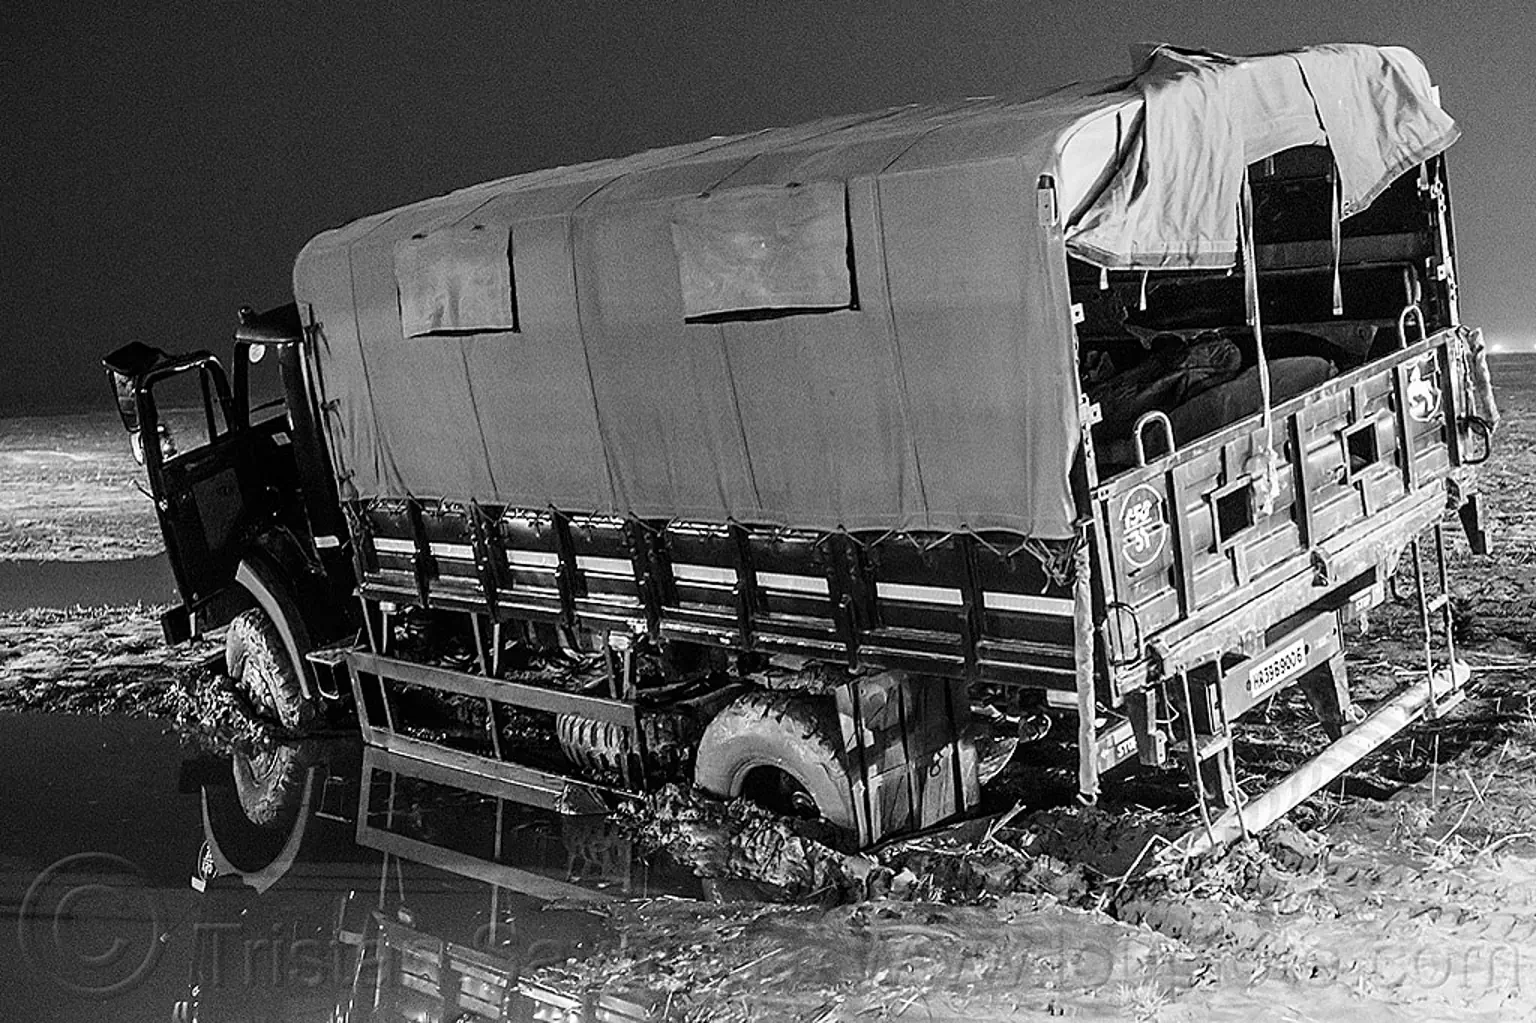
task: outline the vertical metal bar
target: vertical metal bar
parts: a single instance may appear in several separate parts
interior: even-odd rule
[[[960,613],[961,636],[966,684],[975,684],[979,678],[979,657],[978,648],[985,631],[982,590],[979,579],[977,544],[973,535],[961,534],[952,540],[960,568],[962,607]]]
[[[415,549],[412,558],[412,566],[421,607],[425,608],[430,607],[430,577],[433,563],[420,504],[415,498],[407,500],[407,520],[410,526],[413,544]]]
[[[664,562],[649,526],[639,519],[629,518],[623,522],[622,534],[630,556],[631,568],[637,595],[645,615],[649,634],[653,638],[658,638],[663,610],[663,594],[671,590],[673,581],[670,566]]]
[[[1429,696],[1429,704],[1432,708],[1436,702],[1432,640],[1431,628],[1425,577],[1421,554],[1421,537],[1415,537],[1410,544],[1411,549],[1417,602],[1421,627],[1422,643]]]
[[[1164,497],[1172,557],[1175,565],[1174,582],[1180,617],[1187,617],[1194,609],[1196,604],[1194,586],[1194,556],[1187,543],[1189,530],[1185,509],[1185,505],[1175,469],[1171,467],[1164,477]]]
[[[1099,797],[1098,748],[1096,731],[1097,703],[1094,675],[1096,668],[1094,620],[1092,610],[1091,563],[1086,544],[1080,543],[1074,554],[1074,652],[1078,721],[1078,781],[1079,797],[1090,804]]]
[[[476,502],[471,502],[468,511],[476,570],[483,596],[493,622],[499,618],[500,585],[498,581],[500,564],[498,560],[499,548],[491,541],[495,531],[494,522],[486,511]]]
[[[387,687],[386,680],[382,674],[373,674],[371,675],[379,689],[381,701],[385,714],[387,730],[393,733],[397,732],[395,723],[391,696]]]
[[[377,653],[383,653],[380,643],[380,638],[374,622],[374,615],[367,599],[359,593],[357,598],[361,607],[365,633],[371,651]]]
[[[1412,430],[1414,422],[1408,409],[1406,388],[1404,383],[1407,363],[1397,363],[1391,370],[1396,418],[1399,431],[1399,450],[1403,459],[1402,471],[1406,492],[1411,495],[1416,488],[1417,482],[1417,471]]]
[[[567,626],[575,628],[576,620],[575,598],[580,588],[580,578],[568,517],[557,509],[551,509],[551,526],[557,549],[558,563],[556,578],[561,608],[562,619]]]
[[[1299,541],[1303,548],[1310,548],[1315,531],[1310,486],[1310,476],[1305,439],[1302,429],[1302,417],[1308,413],[1305,408],[1288,416],[1287,429],[1293,464],[1293,480],[1295,511],[1295,520],[1300,533]]]
[[[1177,674],[1184,702],[1184,715],[1188,739],[1187,762],[1191,785],[1195,792],[1199,815],[1208,838],[1214,848],[1216,841],[1201,775],[1198,737],[1195,726],[1192,700],[1187,671],[1182,669]]]
[[[1454,633],[1454,622],[1451,598],[1450,579],[1444,541],[1444,523],[1437,521],[1435,525],[1436,550],[1441,594],[1443,598],[1442,617],[1445,633],[1448,670],[1453,671],[1457,659]]]
[[[485,701],[487,712],[487,729],[495,759],[499,762],[505,760],[499,736],[499,723],[495,703],[490,697],[486,697]]]
[[[1243,797],[1239,789],[1235,756],[1235,739],[1225,706],[1225,672],[1218,658],[1215,665],[1217,678],[1214,694],[1219,723],[1225,740],[1224,746],[1220,755],[1222,781],[1228,804],[1236,815],[1241,835],[1245,840],[1248,836],[1248,830],[1242,812]]]
[[[472,637],[475,647],[476,661],[482,675],[491,678],[491,667],[484,627],[482,623],[480,612],[468,612],[470,622]]]
[[[736,613],[742,648],[748,650],[755,646],[755,617],[760,604],[758,597],[747,532],[745,528],[734,522],[727,526],[736,578],[733,594],[736,606]]]
[[[502,656],[504,641],[502,621],[493,621],[491,627],[491,640],[492,644],[491,659],[491,673],[492,677],[500,678],[502,674]]]
[[[1462,465],[1459,410],[1456,394],[1457,366],[1453,363],[1451,355],[1451,344],[1443,340],[1436,349],[1436,361],[1441,379],[1442,409],[1442,429],[1448,451],[1450,464],[1453,468]],[[1454,344],[1460,346],[1466,343],[1458,337]]]

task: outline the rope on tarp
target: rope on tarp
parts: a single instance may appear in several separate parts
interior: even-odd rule
[[[1274,450],[1274,430],[1270,374],[1264,345],[1254,233],[1254,216],[1250,171],[1244,169],[1239,220],[1243,263],[1247,321],[1252,330],[1259,372],[1264,436],[1264,450],[1251,456],[1245,469],[1253,481],[1256,514],[1267,517],[1273,510],[1279,485],[1278,459]]]
[[[1342,175],[1335,160],[1332,170],[1332,200],[1331,223],[1332,261],[1332,312],[1334,316],[1342,316],[1344,311],[1341,280],[1342,234],[1341,228],[1342,216]]]

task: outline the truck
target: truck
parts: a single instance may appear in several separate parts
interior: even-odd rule
[[[1419,58],[1403,48],[1346,44],[1240,58],[1152,46],[1129,78],[1074,84],[1030,101],[984,98],[839,117],[513,176],[364,218],[315,236],[296,258],[292,304],[240,315],[230,372],[209,350],[174,356],[134,341],[104,360],[126,427],[143,459],[182,601],[162,619],[171,641],[225,630],[228,675],[290,733],[353,716],[368,745],[520,786],[535,803],[577,809],[681,775],[708,792],[826,821],[862,846],[978,811],[982,787],[1015,748],[1058,720],[1075,736],[1078,794],[1092,802],[1119,763],[1184,770],[1202,818],[1184,848],[1196,851],[1264,826],[1414,721],[1448,711],[1470,681],[1452,635],[1445,528],[1457,513],[1475,551],[1487,545],[1474,478],[1498,422],[1481,332],[1462,323],[1445,153],[1459,134]],[[1344,634],[1390,593],[1402,567],[1424,635],[1424,672],[1392,693],[1357,693],[1343,665]],[[1232,744],[1256,709],[1303,694],[1326,741],[1316,758],[1261,792],[1243,791]],[[274,753],[236,773],[256,817],[285,782],[284,757]],[[187,441],[158,392],[176,379],[201,396]],[[269,354],[281,373],[280,397],[257,401],[251,366]]]

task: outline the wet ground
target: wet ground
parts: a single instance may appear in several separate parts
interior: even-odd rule
[[[70,716],[0,715],[0,743],[7,751],[7,786],[0,793],[0,811],[13,825],[0,836],[0,999],[10,1020],[168,1019],[180,1002],[201,1019],[327,1019],[355,998],[359,943],[379,945],[383,920],[430,943],[453,942],[511,970],[536,975],[610,943],[613,926],[601,907],[615,898],[702,897],[701,882],[691,873],[639,852],[632,836],[601,818],[560,818],[455,783],[475,783],[365,751],[352,739],[310,744],[293,751],[296,783],[277,818],[258,826],[247,817],[229,762],[193,752],[160,722]],[[387,979],[402,1000],[413,989],[404,975]]]
[[[291,798],[279,819],[257,828],[242,810],[229,761],[190,752],[165,724],[181,709],[172,695],[210,650],[167,652],[158,640],[148,564],[106,569],[140,606],[66,607],[73,572],[82,587],[95,569],[0,568],[0,709],[112,715],[102,720],[32,713],[0,715],[0,741],[7,750],[0,855],[5,933],[0,947],[0,1004],[13,1019],[166,1019],[199,980],[197,1019],[329,1019],[394,997],[404,1018],[434,1018],[426,990],[457,977],[463,997],[496,993],[485,965],[566,997],[607,998],[608,1011],[678,1019],[891,1019],[1420,1020],[1536,1018],[1536,716],[1531,699],[1536,620],[1536,358],[1494,363],[1508,417],[1482,487],[1499,510],[1493,557],[1453,550],[1458,637],[1479,675],[1478,694],[1446,719],[1412,729],[1262,838],[1204,862],[1146,870],[1167,810],[1181,810],[1177,778],[1118,778],[1119,802],[1104,810],[1029,807],[1010,818],[849,858],[779,820],[669,792],[612,820],[542,818],[468,783],[370,756],[349,742],[284,754]],[[14,490],[0,517],[8,555],[84,561],[140,555],[153,521],[122,466],[68,468],[39,424],[0,432],[0,480],[74,493],[95,475],[124,501],[57,531]],[[1350,650],[1350,677],[1366,694],[1411,675],[1417,655],[1406,610],[1389,608]],[[1282,704],[1264,712],[1241,752],[1246,784],[1299,761],[1321,738]],[[1050,760],[1014,768],[990,794],[997,811],[1050,790]],[[418,971],[357,972],[355,950],[383,942]],[[202,861],[216,874],[200,895],[189,882]],[[114,970],[151,963],[119,991]],[[80,442],[107,460],[107,441]]]

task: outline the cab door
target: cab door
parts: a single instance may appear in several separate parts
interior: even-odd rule
[[[138,427],[135,444],[140,445],[172,569],[187,610],[195,612],[219,596],[234,580],[236,570],[254,531],[280,512],[279,495],[291,491],[294,473],[287,414],[277,414],[257,423],[242,422],[244,401],[236,401],[222,367],[212,355],[201,352],[164,362],[143,376],[138,392]]]

